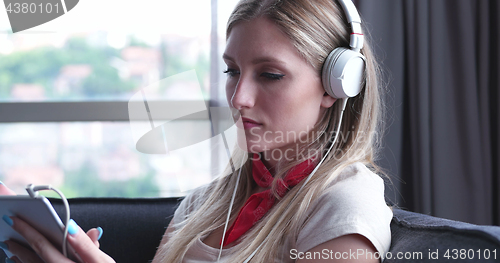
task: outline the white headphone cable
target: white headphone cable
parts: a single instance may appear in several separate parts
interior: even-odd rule
[[[315,172],[316,172],[322,163],[326,158],[330,152],[337,140],[339,136],[340,129],[342,122],[344,112],[347,104],[348,98],[344,98],[342,108],[340,115],[339,123],[337,128],[336,130],[335,137],[330,146],[328,150],[315,168],[311,173],[306,179],[302,185],[294,198],[295,199],[298,194],[310,180]]]
[[[226,233],[228,225],[230,218],[230,216],[234,202],[235,197],[239,183],[241,175],[241,171],[246,160],[245,158],[242,158],[242,163],[238,172],[238,176],[236,180],[235,188],[234,188],[230,204],[226,220],[224,227],[223,236],[222,235],[221,245],[219,251],[217,262],[221,261],[220,260],[221,255],[225,238]]]
[[[346,99],[343,99],[343,103],[338,126],[336,130],[335,137],[330,146],[328,150],[316,167],[306,179],[302,185],[296,193],[292,200],[288,205],[289,206],[296,199],[298,195],[304,187],[309,181],[318,169],[319,167],[326,158],[330,152],[337,140],[339,136],[340,128],[342,123],[343,115],[344,112],[347,104],[348,98],[344,98]],[[267,239],[270,236],[267,236],[264,240],[257,248],[244,262],[244,263],[248,263],[251,259],[256,253]]]
[[[68,229],[67,227],[70,220],[70,213],[69,204],[66,198],[62,192],[55,188],[50,185],[46,185],[34,186],[33,184],[29,184],[26,188],[26,190],[30,196],[32,198],[36,198],[38,195],[38,191],[47,190],[51,190],[55,192],[60,196],[65,208],[65,219],[63,232],[64,232],[63,236],[62,251],[64,256],[68,258],[67,251],[67,241]]]

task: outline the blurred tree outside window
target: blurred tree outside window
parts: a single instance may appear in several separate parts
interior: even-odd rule
[[[65,15],[47,24],[22,32],[12,33],[4,10],[0,10],[0,98],[0,106],[36,104],[98,102],[105,105],[112,102],[126,102],[142,88],[170,76],[195,69],[204,100],[212,100],[210,88],[216,88],[218,93],[223,94],[225,79],[222,73],[224,66],[220,57],[215,64],[220,76],[217,83],[211,83],[211,45],[216,44],[221,58],[225,42],[224,26],[232,8],[237,0],[219,0],[217,12],[218,36],[215,42],[210,36],[210,0],[191,0],[180,3],[169,1],[162,2],[165,15],[155,9],[153,1],[145,1],[152,8],[148,14],[147,9],[137,8],[137,12],[128,15],[118,9],[112,12],[122,12],[109,30],[98,28],[98,22],[89,30],[81,30],[82,25],[73,23],[75,30],[50,30],[50,24],[82,19],[77,16],[92,4],[96,9],[100,2],[90,0],[81,2]],[[213,145],[206,141],[165,155],[152,155],[138,152],[131,134],[129,122],[125,119],[101,121],[97,115],[93,121],[66,120],[48,121],[33,119],[28,122],[14,120],[23,120],[25,114],[37,116],[38,112],[0,112],[0,137],[0,180],[20,193],[25,194],[23,189],[28,183],[51,184],[59,188],[69,197],[103,196],[130,197],[183,196],[190,190],[209,182],[225,168],[223,160],[215,168],[210,156],[214,154]],[[188,101],[195,98],[188,87],[180,85],[164,90],[158,90],[158,98],[167,101]],[[178,122],[177,137],[184,138],[195,132],[209,131],[210,121],[201,119]],[[185,18],[192,6],[197,6],[198,17]],[[86,13],[88,19],[98,20],[101,13]],[[70,103],[63,111],[76,111]],[[153,19],[155,26],[140,24]],[[176,12],[179,22],[174,24],[171,20]],[[119,1],[113,3],[127,5],[131,11],[135,8]]]

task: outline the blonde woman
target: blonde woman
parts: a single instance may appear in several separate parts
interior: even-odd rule
[[[366,42],[361,52],[366,59],[366,68],[360,94],[347,100],[339,100],[326,93],[322,81],[323,64],[331,51],[338,47],[349,47],[351,30],[341,5],[333,0],[244,0],[239,2],[228,21],[227,32],[227,44],[223,57],[227,67],[226,91],[228,103],[236,111],[235,120],[240,120],[238,142],[242,151],[232,157],[234,163],[245,163],[242,167],[234,171],[228,168],[226,175],[186,197],[178,208],[157,252],[154,262],[294,262],[380,262],[390,245],[390,222],[393,214],[384,202],[383,180],[373,172],[380,107],[379,89],[377,81],[377,66]],[[344,106],[346,110],[338,134],[336,130]],[[324,157],[324,161],[306,183],[307,177]],[[331,151],[325,156],[334,136],[338,137]],[[232,206],[229,223],[225,217]]]
[[[227,46],[223,55],[227,68],[226,98],[234,113],[234,119],[238,121],[238,149],[231,159],[236,166],[229,166],[225,174],[207,186],[197,189],[182,201],[168,227],[154,259],[154,263],[187,262],[380,262],[390,247],[391,237],[389,224],[392,218],[391,210],[384,202],[384,182],[375,172],[377,167],[374,162],[380,118],[380,102],[376,63],[368,45],[363,43],[359,23],[350,23],[355,9],[350,0],[243,0],[238,3],[229,20],[227,28]],[[348,46],[365,56],[355,93],[338,96],[335,90],[329,90],[330,79],[322,72],[330,67],[325,62],[334,49]],[[9,262],[70,262],[55,249],[46,244],[42,237],[17,217],[3,219],[34,244],[33,248],[38,255],[14,242],[6,241],[5,245],[16,256]],[[92,229],[86,234],[73,222],[68,241],[86,262],[115,262],[98,249],[98,229]],[[353,70],[348,66],[342,79],[345,83]],[[0,194],[11,194],[8,189],[0,184]]]

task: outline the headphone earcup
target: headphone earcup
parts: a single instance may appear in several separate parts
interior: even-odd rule
[[[353,97],[360,93],[363,82],[365,67],[365,58],[361,53],[342,47],[340,47],[333,50],[329,55],[325,61],[322,72],[322,80],[325,91],[331,96],[338,99]]]

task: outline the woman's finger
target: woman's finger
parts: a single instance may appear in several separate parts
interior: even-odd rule
[[[7,246],[8,251],[12,253],[14,256],[10,259],[15,262],[32,263],[43,263],[43,261],[31,250],[21,245],[16,242],[9,240],[8,240],[4,242]]]
[[[114,260],[106,254],[100,250],[96,246],[93,240],[78,226],[74,220],[70,220],[68,227],[68,241],[75,251],[77,252],[84,262],[91,263],[95,263],[114,262]]]
[[[16,195],[16,193],[7,187],[1,182],[0,183],[0,195]]]
[[[12,228],[17,231],[20,235],[24,237],[36,254],[45,262],[58,262],[62,263],[66,262],[68,263],[72,262],[58,251],[45,237],[32,227],[28,224],[22,220],[16,217],[11,217],[12,221]],[[22,261],[21,255],[17,255]],[[30,262],[23,262],[24,263],[32,263]]]
[[[103,233],[103,231],[101,227],[97,227],[99,228],[93,228],[88,231],[87,230],[87,234],[97,248],[101,247],[98,241],[101,237]]]

